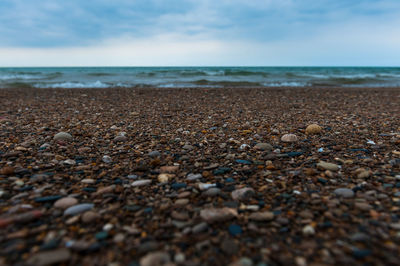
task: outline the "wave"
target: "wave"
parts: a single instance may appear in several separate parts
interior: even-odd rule
[[[39,88],[104,88],[117,87],[110,84],[108,84],[98,81],[90,83],[72,82],[67,82],[48,84],[35,84],[34,87]]]
[[[0,76],[0,80],[28,80],[35,79],[39,79],[42,77],[38,76],[29,74],[8,74]]]
[[[110,76],[115,76],[115,74],[102,72],[97,72],[92,73],[89,73],[86,75],[95,77]]]

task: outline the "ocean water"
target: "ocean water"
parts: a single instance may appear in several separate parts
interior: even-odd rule
[[[400,67],[57,67],[51,68],[0,68],[0,88],[17,88],[21,87],[34,88],[103,88],[126,87],[157,87],[161,88],[176,87],[306,87],[400,87]]]

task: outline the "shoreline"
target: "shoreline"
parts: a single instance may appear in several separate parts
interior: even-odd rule
[[[1,255],[5,264],[17,264],[25,261],[35,264],[52,262],[74,264],[96,265],[140,263],[144,265],[157,265],[157,260],[170,261],[178,265],[240,265],[238,261],[276,265],[350,264],[395,265],[399,261],[400,199],[400,88],[361,88],[269,87],[265,88],[180,88],[0,89],[0,205]],[[316,134],[306,134],[306,127],[311,124],[318,124],[322,130]],[[289,133],[297,136],[296,142],[282,142],[282,136]],[[67,208],[80,205],[82,210],[72,214]],[[59,132],[67,132],[71,137],[55,138]]]

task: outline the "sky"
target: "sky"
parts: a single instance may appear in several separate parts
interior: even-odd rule
[[[400,0],[185,0],[67,0],[0,0],[0,67],[15,66],[400,66]]]

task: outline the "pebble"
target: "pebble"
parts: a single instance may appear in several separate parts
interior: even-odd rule
[[[207,230],[208,228],[208,224],[206,222],[202,222],[198,224],[194,226],[193,226],[192,230],[191,230],[193,234],[198,234]]]
[[[161,155],[162,154],[158,151],[152,151],[148,153],[148,156],[152,158],[160,157]]]
[[[71,215],[71,216],[79,214],[86,211],[91,210],[94,206],[94,204],[86,203],[82,203],[84,204],[80,204],[72,206],[68,208],[64,211],[64,215],[66,216]]]
[[[188,174],[187,179],[188,180],[192,181],[195,180],[202,178],[202,175],[200,174]]]
[[[118,135],[120,136],[116,136],[114,139],[114,142],[126,142],[127,141],[127,137],[123,135]]]
[[[238,215],[237,211],[231,208],[223,207],[225,208],[213,208],[205,209],[200,211],[200,215],[202,219],[209,223],[219,222],[223,222],[234,218]]]
[[[54,206],[55,208],[66,209],[74,205],[78,204],[78,200],[76,198],[70,197],[65,197],[58,200],[54,203]]]
[[[170,255],[166,252],[160,251],[156,251],[158,252],[152,252],[146,255],[140,259],[140,266],[160,266],[169,264],[171,261]]]
[[[176,176],[172,174],[166,174],[165,173],[158,175],[158,178],[157,178],[160,183],[166,183],[172,178]]]
[[[338,188],[334,190],[334,194],[335,194],[342,197],[346,198],[350,198],[354,197],[354,193],[355,194],[353,190],[346,188]]]
[[[106,155],[105,154],[102,158],[102,161],[105,163],[112,163],[112,158],[110,156]]]
[[[133,187],[137,187],[150,185],[152,182],[152,180],[148,179],[142,179],[144,180],[139,180],[135,181],[130,185]]]
[[[273,150],[273,146],[267,143],[257,143],[254,147],[259,150],[266,151],[271,151]]]
[[[92,223],[101,217],[99,214],[93,211],[85,211],[82,215],[81,219],[83,223],[90,223],[88,224]]]
[[[311,124],[307,126],[306,131],[305,129],[306,134],[317,134],[321,133],[322,129],[319,125],[315,124]]]
[[[332,171],[338,171],[340,169],[338,165],[335,164],[322,161],[320,161],[317,165],[318,168],[320,169]]]
[[[309,225],[307,225],[303,227],[302,232],[304,235],[308,236],[313,235],[315,234],[315,230],[313,226]]]
[[[282,136],[281,139],[282,142],[291,143],[297,142],[298,141],[298,137],[294,134],[286,134]]]
[[[235,224],[231,224],[228,228],[229,233],[233,236],[238,236],[242,234],[243,232],[242,228],[239,225]]]
[[[270,221],[274,219],[274,214],[273,212],[265,211],[263,212],[257,212],[250,214],[249,218],[250,220],[259,221]]]
[[[220,195],[221,191],[221,189],[214,187],[212,188],[210,188],[202,193],[203,196],[208,197],[215,197],[219,195]]]
[[[243,200],[247,200],[255,195],[255,191],[251,188],[241,188],[243,189],[239,189],[232,191],[231,195],[234,200],[242,201]]]
[[[0,171],[0,175],[10,175],[14,174],[15,169],[13,167],[7,166],[5,167],[3,167]]]
[[[72,141],[73,138],[69,133],[65,132],[60,132],[55,135],[54,136],[54,140],[59,141]]]
[[[42,266],[46,265],[50,265],[62,263],[67,261],[71,258],[71,254],[69,250],[65,248],[60,248],[62,249],[58,249],[49,251],[42,251],[31,256],[26,262],[29,265]]]

